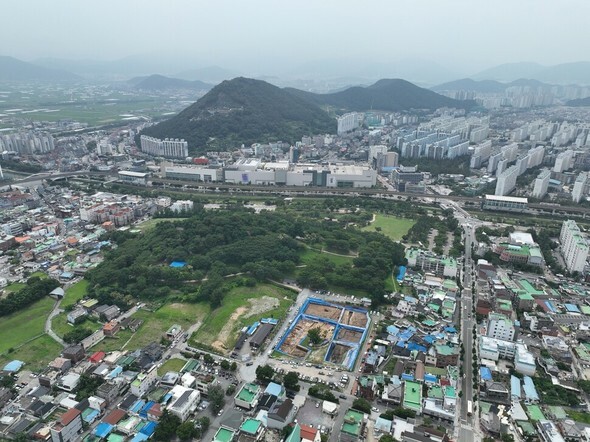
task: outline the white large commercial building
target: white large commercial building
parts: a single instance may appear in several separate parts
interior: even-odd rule
[[[586,172],[582,172],[577,177],[572,190],[572,201],[578,203],[581,201],[585,193],[588,183],[588,175]]]
[[[150,155],[168,158],[179,158],[183,159],[188,157],[188,143],[183,139],[167,139],[162,140],[144,135],[143,134],[140,138],[141,151]]]
[[[204,182],[223,182],[223,169],[203,166],[174,165],[163,161],[160,165],[160,169],[162,178],[177,180],[186,180]]]
[[[354,112],[348,113],[337,118],[337,134],[340,135],[350,132],[358,128],[362,119],[362,114]]]
[[[505,196],[509,194],[514,189],[516,185],[516,181],[519,175],[519,170],[516,166],[512,166],[503,172],[498,176],[496,185],[495,194],[497,196]]]
[[[567,268],[571,272],[575,271],[580,272],[584,270],[589,251],[589,249],[587,240],[581,232],[574,220],[568,220],[563,223],[560,235],[561,248],[561,252]]]
[[[480,358],[495,361],[503,359],[513,360],[515,369],[519,373],[530,376],[534,376],[536,369],[535,358],[528,350],[525,345],[521,344],[485,336],[479,336],[479,342]]]
[[[542,170],[539,174],[534,183],[534,189],[533,187],[532,197],[541,199],[547,194],[551,173],[549,170]]]

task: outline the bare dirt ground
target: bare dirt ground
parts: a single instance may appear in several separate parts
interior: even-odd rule
[[[306,337],[309,330],[313,328],[319,328],[323,336],[329,339],[332,335],[334,330],[334,325],[308,320],[300,320],[286,339],[281,347],[283,352],[296,357],[302,357],[306,355],[307,351],[299,346],[302,340]]]
[[[211,344],[216,349],[220,351],[225,352],[227,349],[225,345],[229,337],[232,332],[235,325],[235,321],[241,316],[248,310],[247,308],[242,306],[235,310],[233,314],[230,316],[230,320],[226,323],[218,335],[216,341]]]
[[[330,319],[334,320],[338,320],[341,314],[342,308],[330,306],[326,306],[312,303],[310,303],[307,308],[305,312],[307,314]]]
[[[357,331],[344,329],[345,328],[341,328],[339,331],[336,339],[338,340],[352,342],[357,342],[361,341],[362,333]]]
[[[262,296],[264,297],[251,299],[247,300],[251,303],[251,307],[248,309],[248,313],[243,318],[247,318],[258,315],[276,308],[280,306],[280,301],[276,298],[268,296]]]
[[[343,324],[356,326],[357,327],[362,327],[362,328],[366,327],[367,322],[367,318],[366,314],[358,312],[354,312],[347,309],[344,313],[340,322]]]

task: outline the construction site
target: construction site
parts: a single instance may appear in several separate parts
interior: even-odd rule
[[[367,333],[369,322],[369,316],[366,310],[356,307],[332,303],[316,298],[308,298],[302,306],[293,322],[281,338],[276,348],[277,351],[291,357],[308,360],[312,362],[328,363],[341,366],[348,369],[352,369]],[[308,334],[311,329],[317,329],[323,341],[313,346],[309,341]]]

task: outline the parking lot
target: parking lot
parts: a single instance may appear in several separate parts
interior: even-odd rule
[[[334,424],[335,418],[327,414],[322,412],[322,401],[309,396],[304,406],[298,411],[298,421],[306,423],[308,425],[313,425],[314,428],[319,428],[330,433]]]

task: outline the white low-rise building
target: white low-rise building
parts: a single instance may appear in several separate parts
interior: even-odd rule
[[[189,388],[184,387],[180,385],[176,385],[171,391],[172,397],[167,408],[171,413],[179,417],[184,422],[190,414],[194,412],[200,400],[200,395],[199,391]]]

